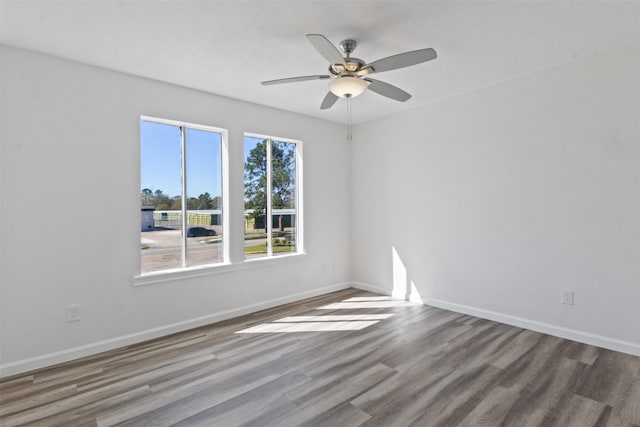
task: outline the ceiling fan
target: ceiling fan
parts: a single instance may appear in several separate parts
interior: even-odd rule
[[[329,63],[328,74],[295,77],[265,81],[261,82],[262,86],[311,80],[330,80],[328,92],[321,104],[321,109],[327,109],[333,106],[339,97],[350,99],[359,95],[368,89],[380,95],[402,102],[406,101],[411,98],[410,94],[399,88],[387,83],[369,78],[370,74],[393,70],[414,65],[435,59],[437,55],[436,51],[431,48],[421,49],[402,53],[377,60],[367,64],[362,60],[351,56],[357,45],[356,41],[351,39],[344,40],[340,43],[340,47],[344,53],[344,57],[340,52],[327,38],[320,34],[307,34],[306,37],[313,46]]]

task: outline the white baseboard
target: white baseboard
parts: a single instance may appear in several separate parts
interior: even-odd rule
[[[545,323],[478,308],[437,299],[427,299],[421,300],[411,295],[396,295],[389,289],[358,282],[345,282],[308,291],[237,308],[131,334],[31,358],[0,365],[0,378],[11,376],[107,351],[213,323],[315,296],[346,289],[350,287],[408,300],[420,302],[424,304],[456,312],[490,320],[608,349],[640,356],[640,345]]]
[[[358,282],[352,282],[352,287],[385,295],[391,295],[398,298],[412,301],[460,313],[494,321],[554,336],[629,354],[640,356],[640,344],[620,340],[576,330],[528,319],[474,307],[431,298],[423,299],[416,295],[397,295],[391,290]]]
[[[400,291],[391,290],[384,288],[360,282],[351,282],[351,286],[355,288],[376,293],[383,295],[391,296],[394,298],[406,300],[412,302],[423,304],[424,303],[420,296],[416,294],[412,294]]]
[[[0,378],[11,376],[88,356],[172,334],[251,313],[308,298],[353,287],[350,282],[345,282],[291,295],[216,313],[123,336],[97,342],[73,348],[0,365]]]
[[[401,299],[405,299],[405,295],[392,295],[392,291],[381,287],[375,286],[360,282],[351,282],[350,285],[351,287],[362,290],[377,293],[383,295],[388,295],[397,298]]]

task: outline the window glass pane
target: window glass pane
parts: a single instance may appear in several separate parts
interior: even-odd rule
[[[244,140],[244,152],[245,162],[244,175],[245,185],[244,189],[245,205],[244,219],[245,223],[245,259],[267,256],[267,224],[265,220],[267,205],[267,153],[266,148],[268,143],[265,139],[246,136]]]
[[[187,215],[187,266],[210,264],[223,261],[222,238],[222,206],[221,135],[215,132],[186,128],[186,175],[188,208]]]
[[[296,251],[296,147],[294,143],[283,142],[274,140],[271,144],[271,160],[272,220],[272,247],[273,255],[285,254]]]
[[[180,206],[181,184],[181,140],[180,127],[146,121],[141,121],[141,203],[142,207],[141,260],[141,273],[181,267],[181,221]]]

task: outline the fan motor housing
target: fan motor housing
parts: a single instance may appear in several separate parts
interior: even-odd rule
[[[345,59],[345,64],[333,64],[329,66],[329,71],[332,75],[337,76],[347,73],[355,73],[361,71],[366,64],[364,61],[358,58],[353,58],[349,57]]]

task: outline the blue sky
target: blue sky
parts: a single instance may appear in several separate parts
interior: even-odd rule
[[[179,127],[170,125],[146,121],[141,121],[141,189],[148,188],[155,192],[158,188],[165,194],[171,197],[181,195],[181,162],[180,131]],[[187,170],[187,197],[196,197],[207,191],[212,197],[221,196],[220,172],[221,168],[221,134],[188,128],[186,132]]]

